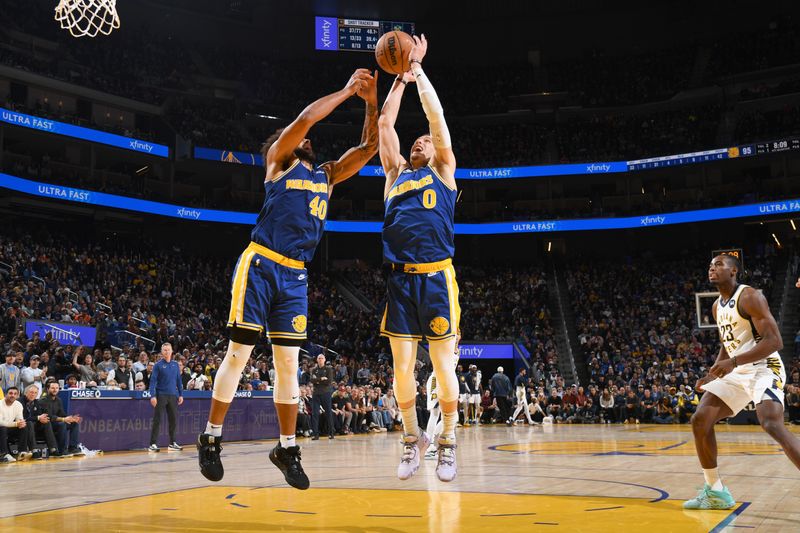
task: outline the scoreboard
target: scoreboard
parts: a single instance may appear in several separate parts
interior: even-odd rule
[[[330,51],[374,51],[377,42],[384,33],[397,30],[413,35],[415,31],[415,23],[405,22],[368,20],[327,17],[315,17],[315,49]]]
[[[773,141],[743,145],[733,148],[736,152],[736,156],[746,156],[761,155],[780,152],[800,150],[800,137],[791,137]]]

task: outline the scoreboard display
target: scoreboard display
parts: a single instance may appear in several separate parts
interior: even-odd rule
[[[769,142],[756,143],[737,147],[736,156],[746,156],[761,155],[780,152],[800,150],[800,137],[791,137]]]
[[[397,30],[413,35],[415,31],[415,23],[405,22],[368,20],[325,17],[315,17],[315,49],[329,51],[374,51],[377,42],[384,33]]]

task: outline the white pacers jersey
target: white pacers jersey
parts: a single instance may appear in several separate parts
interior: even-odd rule
[[[736,356],[752,349],[760,341],[761,337],[750,318],[744,318],[740,312],[738,302],[741,294],[749,285],[739,284],[730,300],[723,301],[721,295],[717,300],[717,312],[716,321],[721,342],[730,357]],[[760,368],[765,368],[772,370],[778,380],[777,388],[783,388],[782,381],[786,378],[781,357],[777,351],[767,357],[751,364],[739,365],[733,369],[733,373],[751,373]]]

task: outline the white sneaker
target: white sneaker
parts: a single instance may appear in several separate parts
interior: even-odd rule
[[[183,448],[176,442],[171,442],[173,443],[169,444],[168,449],[170,451],[181,451]]]
[[[156,444],[151,444],[148,448],[147,450],[150,452],[158,452],[160,451],[158,445]]]
[[[6,454],[3,458],[5,463],[11,463],[16,462],[16,459],[10,454]]]
[[[428,450],[423,457],[427,460],[436,458],[438,454],[437,455],[437,450],[431,447]]]
[[[457,446],[455,443],[444,443],[440,442],[438,446],[438,460],[436,470],[436,474],[440,481],[449,482],[456,478],[457,471],[456,457],[455,450]]]
[[[397,475],[400,480],[406,480],[412,477],[418,469],[420,464],[420,456],[424,455],[430,443],[430,439],[424,431],[421,431],[419,437],[411,435],[403,435],[403,454],[398,468]]]

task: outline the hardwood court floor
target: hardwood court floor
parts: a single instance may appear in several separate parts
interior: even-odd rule
[[[394,477],[400,452],[399,433],[316,440],[303,439],[303,462],[313,487],[305,492],[289,489],[265,455],[272,442],[231,443],[224,446],[225,479],[216,485],[208,482],[198,473],[195,450],[189,446],[182,452],[119,452],[91,458],[76,458],[16,464],[0,467],[0,532],[101,531],[287,531],[409,532],[416,531],[466,532],[479,531],[607,531],[618,528],[627,531],[800,531],[800,473],[760,428],[717,426],[722,477],[739,503],[732,511],[684,511],[681,505],[703,482],[688,426],[559,426],[549,429],[497,426],[458,429],[459,477],[449,485],[436,480],[433,461],[426,461],[414,478],[403,483]]]

